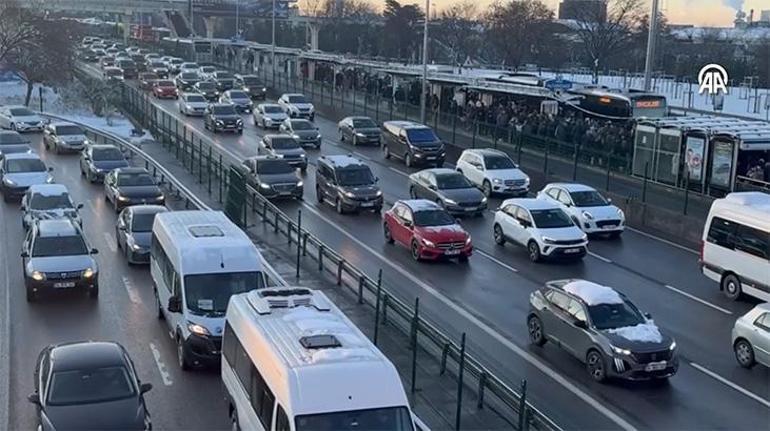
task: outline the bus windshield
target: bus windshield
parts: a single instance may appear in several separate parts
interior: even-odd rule
[[[406,407],[391,407],[387,408],[381,408],[303,415],[297,416],[295,420],[295,430],[300,431],[312,430],[317,431],[343,431],[374,430],[403,431],[412,431],[413,427],[410,412]]]
[[[224,315],[230,298],[233,295],[264,287],[262,275],[257,271],[250,272],[220,273],[186,275],[184,279],[185,298],[187,307],[192,313],[201,315],[216,316]]]

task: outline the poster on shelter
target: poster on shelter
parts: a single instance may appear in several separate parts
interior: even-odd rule
[[[690,182],[700,182],[702,179],[704,154],[705,148],[705,138],[688,136],[686,142],[685,162]]]
[[[729,188],[731,176],[733,160],[733,147],[731,142],[715,141],[713,148],[713,154],[711,166],[711,184],[720,187]]]

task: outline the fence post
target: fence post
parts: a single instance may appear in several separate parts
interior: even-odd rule
[[[364,275],[359,276],[358,291],[358,304],[362,304],[364,303],[363,298],[363,292],[365,281],[366,280]]]
[[[301,229],[302,217],[302,212],[299,208],[297,219],[297,243],[296,266],[296,278],[299,279],[300,277],[300,270],[301,248],[302,250],[301,244],[301,240],[300,242],[302,227]]]
[[[378,272],[377,284],[376,295],[375,318],[375,322],[373,340],[374,345],[376,346],[378,342],[379,323],[380,309],[381,294],[382,276],[382,268]]]
[[[646,203],[646,194],[647,188],[648,174],[648,170],[649,162],[645,162],[644,175],[643,183],[642,198],[642,203]]]
[[[219,158],[219,166],[218,164],[219,172],[219,197],[218,199],[219,203],[222,203],[222,198],[224,181],[223,174],[223,167],[222,156],[220,153]]]
[[[521,166],[522,151],[523,139],[523,135],[520,131],[517,134],[517,164]]]
[[[479,128],[479,124],[478,121],[474,121],[472,137],[472,148],[476,149],[475,148],[476,140],[476,136],[478,132]]]
[[[453,116],[452,127],[452,144],[455,145],[456,143],[456,127],[457,119],[457,115],[456,112]]]
[[[318,248],[318,268],[319,272],[323,272],[323,255],[324,245],[320,244]]]
[[[342,271],[345,263],[345,259],[341,259],[338,263],[337,272],[337,285],[341,287],[342,281]]]
[[[412,325],[412,338],[411,342],[412,352],[412,359],[411,382],[411,393],[414,394],[416,390],[416,368],[417,354],[418,344],[417,340],[419,327],[419,297],[415,297],[415,307]]]
[[[521,430],[523,429],[525,421],[526,404],[527,386],[527,382],[524,378],[521,383],[520,396],[519,401],[518,424],[518,429]]]
[[[211,188],[211,180],[212,172],[211,168],[212,156],[212,148],[210,145],[209,148],[207,162],[207,169],[208,189],[208,193],[210,196],[212,191]]]
[[[457,405],[455,421],[455,430],[458,431],[460,430],[462,402],[463,386],[464,369],[465,355],[466,333],[464,331],[461,338],[460,356],[459,360],[458,379],[458,384],[457,388],[458,392]]]
[[[389,302],[390,298],[388,293],[387,292],[384,294],[383,301],[383,315],[382,319],[383,325],[387,325],[387,309]]]
[[[608,156],[607,160],[606,179],[605,189],[608,193],[610,189],[611,168],[610,157],[612,156]]]
[[[574,158],[573,171],[572,180],[576,182],[577,176],[578,163],[579,153],[579,147],[577,143],[575,143],[574,146]]]
[[[485,390],[486,383],[487,377],[487,372],[482,372],[479,378],[478,399],[477,405],[477,409],[483,409]]]
[[[203,175],[202,164],[203,157],[202,144],[202,140],[199,140],[198,157],[199,180],[199,184],[202,183],[203,179]]]
[[[687,173],[685,180],[685,188],[684,203],[683,214],[687,216],[688,209],[689,193],[689,189],[690,173],[688,168]]]
[[[547,184],[548,178],[548,163],[550,147],[550,141],[546,139],[546,147],[544,155],[544,166],[543,170],[544,170],[545,181]]]
[[[440,373],[438,374],[442,375],[445,373],[448,354],[449,353],[450,345],[449,343],[444,343],[443,348],[442,346],[442,351],[440,363]]]

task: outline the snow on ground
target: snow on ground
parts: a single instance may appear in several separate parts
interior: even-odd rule
[[[662,340],[662,336],[657,326],[651,321],[633,326],[629,326],[612,329],[609,329],[608,332],[618,335],[631,341],[655,343],[660,343]]]

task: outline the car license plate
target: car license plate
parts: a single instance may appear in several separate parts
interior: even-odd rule
[[[287,196],[291,194],[291,192],[287,191],[283,191],[279,193],[282,196]]]
[[[428,156],[427,155],[426,160],[434,160],[437,158],[434,156]]]
[[[571,249],[566,249],[565,248],[564,253],[571,254],[579,253],[581,249],[579,248],[569,248]]]
[[[606,225],[602,227],[602,228],[606,230],[609,229],[613,229],[617,227],[617,225],[613,225],[615,224],[611,225]]]
[[[667,365],[666,361],[662,361],[658,362],[653,362],[646,365],[645,370],[645,371],[650,372],[663,370],[665,369]]]
[[[461,251],[462,250],[456,249],[458,250],[447,250],[445,251],[445,255],[449,255],[450,256],[455,255],[459,255]]]
[[[472,212],[476,210],[476,208],[465,208],[464,211],[467,212]]]
[[[362,207],[372,207],[374,204],[374,202],[364,202],[359,205]]]
[[[70,288],[75,286],[75,282],[56,282],[58,283],[54,283],[53,286],[55,288]]]

